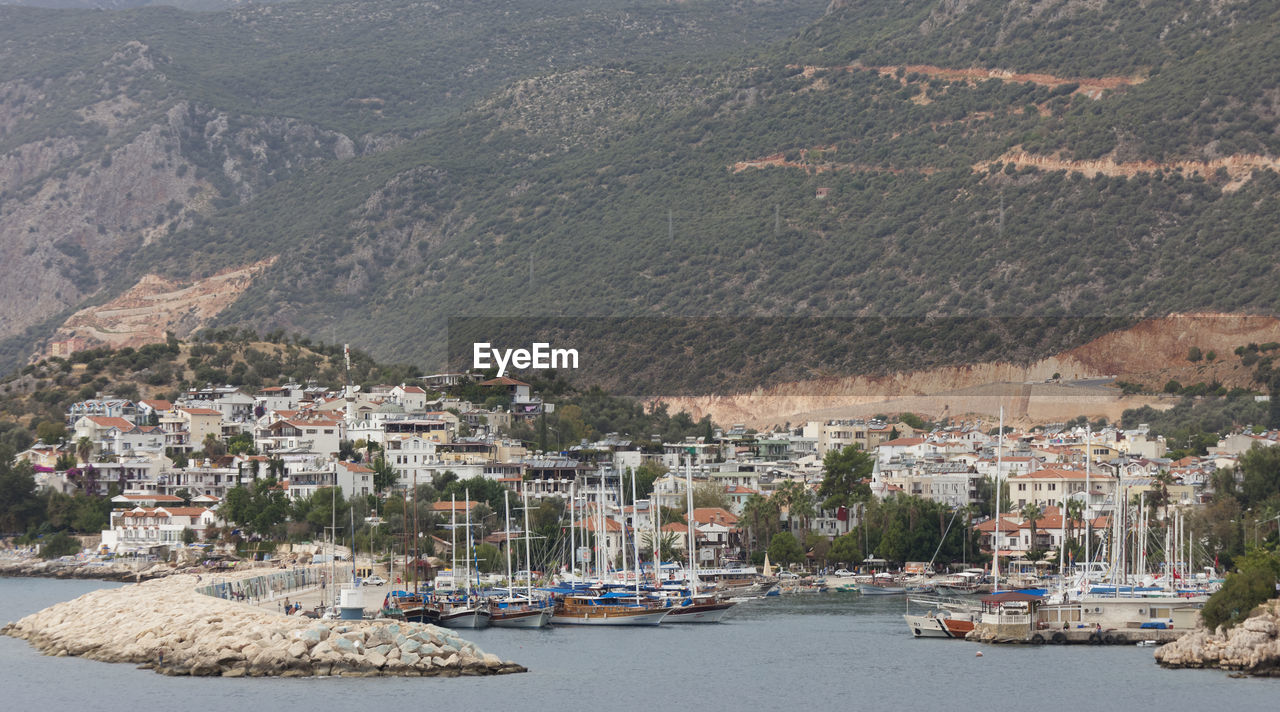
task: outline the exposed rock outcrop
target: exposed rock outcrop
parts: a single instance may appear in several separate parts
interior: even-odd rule
[[[115,563],[87,564],[83,562],[33,559],[0,560],[0,576],[15,577],[30,577],[72,579],[86,579],[127,582],[138,582],[167,576],[175,572],[174,568],[164,563],[139,566],[127,563]]]
[[[1166,668],[1214,668],[1257,676],[1280,677],[1280,600],[1273,600],[1264,604],[1250,617],[1230,630],[1199,628],[1176,641],[1157,650],[1154,655],[1157,663]]]
[[[501,674],[526,671],[523,667],[486,653],[444,629],[428,625],[389,621],[321,621],[300,617],[289,617],[197,593],[195,577],[182,575],[113,589],[100,590],[48,608],[5,626],[0,633],[26,640],[49,656],[79,656],[101,661],[135,663],[167,675],[226,676],[447,676]]]

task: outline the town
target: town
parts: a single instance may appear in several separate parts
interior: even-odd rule
[[[600,546],[617,556],[633,533],[653,530],[655,511],[682,511],[688,473],[698,500],[693,522],[700,556],[707,565],[760,561],[778,534],[794,547],[774,546],[774,563],[816,570],[895,553],[892,542],[854,558],[832,554],[832,542],[859,529],[870,502],[912,497],[967,514],[976,547],[965,558],[980,562],[998,548],[1002,557],[1043,561],[1069,549],[1078,559],[1085,529],[1107,532],[1118,503],[1136,502],[1191,513],[1214,501],[1215,473],[1234,472],[1252,448],[1275,446],[1278,432],[1247,429],[1225,435],[1202,456],[1166,457],[1170,445],[1143,426],[1128,430],[1100,423],[1058,424],[1000,433],[992,418],[933,425],[912,414],[884,419],[815,421],[759,433],[739,425],[673,441],[612,433],[556,451],[538,451],[537,443],[510,437],[511,431],[529,433],[555,408],[521,380],[450,372],[400,384],[336,390],[293,384],[249,390],[225,385],[188,389],[173,401],[117,398],[107,394],[73,403],[66,413],[66,437],[60,442],[37,442],[15,456],[29,465],[40,490],[110,499],[112,507],[98,550],[104,554],[155,554],[163,548],[206,542],[238,543],[284,533],[285,508],[270,522],[248,520],[236,497],[263,482],[286,502],[325,501],[330,487],[369,517],[389,495],[402,500],[421,485],[439,500],[452,482],[472,482],[484,498],[457,503],[457,511],[481,509],[482,535],[501,548],[507,539],[495,511],[502,490],[556,503],[555,514],[565,517],[572,492],[576,509],[604,514]],[[839,458],[865,453],[844,492],[830,482]],[[1191,554],[1191,569],[1214,565],[1224,544],[1207,540]],[[681,551],[687,539],[686,523],[678,516],[658,526]],[[449,396],[448,390],[468,381],[479,387],[490,406]],[[1277,523],[1255,515],[1249,535],[1269,536]],[[569,558],[544,548],[539,566],[566,564]],[[990,516],[996,479],[1004,492],[1000,518]],[[452,511],[448,502],[424,502],[435,515]],[[640,497],[630,500],[630,478],[640,479]],[[961,552],[948,549],[946,559],[964,563]]]

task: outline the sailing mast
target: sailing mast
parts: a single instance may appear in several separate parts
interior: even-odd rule
[[[603,584],[608,571],[608,539],[605,535],[604,498],[604,475],[600,471],[599,476],[598,496],[595,520],[597,525],[596,532],[596,543],[599,554],[596,569],[598,578]]]
[[[569,573],[576,577],[576,563],[577,559],[576,536],[576,481],[571,481],[570,488],[569,508],[570,512],[570,526],[569,531],[570,535],[569,548],[570,546],[569,556],[570,562]]]
[[[690,567],[690,572],[688,578],[691,594],[691,598],[697,595],[696,550],[696,538],[693,513],[692,478],[691,480],[692,468],[691,459],[686,463],[686,489],[687,511],[688,548]]]
[[[1004,429],[1004,409],[1001,405],[999,413],[997,456],[997,466],[995,484],[995,515],[996,519],[993,552],[993,593],[999,592],[999,544],[1001,517],[1001,478],[1003,449]]]
[[[624,500],[624,491],[622,477],[619,475],[619,488],[618,492],[619,498],[619,512],[622,525],[621,530],[621,538],[620,555],[622,567],[622,581],[625,581],[628,575],[627,553],[626,540],[626,523]],[[638,571],[638,562],[637,564],[637,573]]]
[[[1085,582],[1088,583],[1092,570],[1091,529],[1093,520],[1090,515],[1091,503],[1091,471],[1090,442],[1091,438],[1089,425],[1086,421],[1086,438],[1084,451],[1086,468],[1086,484],[1084,514],[1085,518]]]
[[[523,530],[525,541],[525,566],[527,595],[532,602],[532,572],[531,551],[527,491],[527,484],[522,483],[522,498],[524,514],[524,523]]]
[[[467,601],[470,601],[471,588],[470,571],[472,539],[472,535],[470,517],[470,510],[469,489],[464,489],[464,495],[465,499],[464,504],[466,508],[465,524],[466,528],[466,550],[464,553],[464,560],[465,590]]]
[[[513,583],[512,579],[511,556],[510,521],[509,490],[504,490],[505,528],[506,569],[508,590],[510,596]]]
[[[635,525],[638,520],[638,507],[636,481],[634,470],[631,477],[632,501],[632,532],[633,554],[635,566],[635,586],[636,596],[639,597],[640,593],[640,580],[641,572],[639,547],[638,530]]]
[[[451,522],[450,526],[451,536],[451,572],[450,587],[452,592],[456,592],[457,588],[456,584],[457,570],[456,541],[456,496],[451,493]]]
[[[659,576],[660,564],[661,524],[660,526],[661,510],[660,499],[657,495],[656,489],[651,495],[650,501],[653,512],[653,523],[654,527],[653,542],[653,571],[655,588],[661,588],[661,582]]]

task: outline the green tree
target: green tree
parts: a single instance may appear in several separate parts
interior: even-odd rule
[[[375,492],[380,495],[384,492],[394,488],[398,482],[398,476],[395,470],[388,462],[385,457],[378,457],[373,462],[372,467]]]
[[[765,497],[759,494],[751,494],[744,503],[742,514],[747,521],[748,537],[748,550],[753,551],[760,543],[769,541],[779,527],[780,512],[776,501],[772,498]]]
[[[634,476],[636,486],[636,499],[646,500],[653,491],[655,480],[668,472],[667,468],[659,463],[651,462],[645,462],[633,470],[629,467],[624,475],[623,490],[624,498],[627,504],[632,504],[631,480]]]
[[[215,461],[226,455],[226,446],[220,438],[213,433],[207,433],[202,444],[205,458]]]
[[[1280,577],[1280,560],[1275,553],[1256,549],[1246,554],[1239,562],[1239,572],[1229,574],[1221,589],[1210,597],[1201,612],[1204,623],[1211,631],[1221,625],[1230,628],[1247,618],[1258,605],[1276,596],[1276,584]]]
[[[835,538],[832,542],[831,548],[828,555],[831,560],[848,565],[855,565],[863,560],[866,556],[862,549],[862,540],[854,531]]]
[[[851,444],[838,451],[834,450],[828,452],[823,459],[823,480],[818,493],[819,497],[823,499],[823,508],[829,510],[842,506],[849,506],[856,502],[865,501],[870,497],[870,486],[864,481],[870,478],[874,465],[874,459],[857,444]]]
[[[86,436],[81,436],[76,443],[76,450],[80,464],[86,464],[90,462],[90,458],[94,448],[92,440]]]
[[[475,556],[474,564],[479,571],[486,573],[496,573],[505,570],[505,558],[501,551],[494,545],[483,541],[474,547]]]
[[[1240,472],[1242,504],[1246,507],[1262,505],[1270,500],[1280,500],[1280,447],[1261,447],[1255,444],[1251,449],[1240,457],[1238,468]]]
[[[36,490],[33,470],[30,464],[24,461],[14,464],[12,460],[12,448],[0,447],[0,531],[8,533],[22,532],[37,524],[41,518],[41,502]]]
[[[682,558],[681,550],[677,544],[679,537],[675,532],[663,532],[659,538],[659,555],[663,561],[673,561]],[[652,558],[654,533],[650,532],[643,535],[641,539],[641,553],[642,557]]]
[[[192,546],[196,541],[197,538],[194,530],[189,527],[184,527],[184,528],[181,534],[181,540],[185,546]]]
[[[42,421],[36,427],[37,437],[46,444],[55,445],[62,442],[67,436],[67,431],[66,427],[63,423],[54,421]]]
[[[695,485],[693,492],[693,504],[695,508],[717,508],[728,509],[732,506],[729,497],[723,488],[711,483]]]
[[[777,532],[773,537],[768,547],[768,554],[771,560],[775,564],[786,566],[800,561],[804,558],[804,553],[795,537],[789,532]]]
[[[1021,515],[1028,524],[1030,529],[1030,552],[1036,552],[1040,551],[1037,545],[1038,521],[1041,515],[1041,508],[1039,504],[1032,502],[1028,502],[1021,511]]]
[[[45,559],[51,559],[78,554],[81,550],[81,545],[79,540],[69,535],[65,532],[60,531],[45,536],[40,542],[39,547],[40,556]]]

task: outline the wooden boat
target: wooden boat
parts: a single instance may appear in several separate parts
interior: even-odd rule
[[[670,623],[719,623],[735,604],[733,601],[726,601],[718,600],[712,597],[706,597],[702,599],[686,599],[687,603],[671,605],[669,614],[663,622]]]
[[[438,625],[458,629],[478,629],[488,627],[491,621],[491,614],[486,606],[469,602],[465,602],[456,605],[440,607]]]
[[[507,598],[505,599],[491,599],[489,603],[490,623],[493,627],[516,628],[539,628],[547,626],[551,622],[552,610],[549,606],[537,604],[523,598]]]
[[[388,594],[381,612],[384,617],[400,618],[408,622],[435,624],[439,623],[439,610],[428,605],[422,596],[401,591]]]
[[[588,625],[627,626],[658,625],[668,616],[672,609],[662,608],[636,603],[623,603],[621,598],[604,598],[592,596],[566,596],[557,602],[551,620],[555,625]]]

